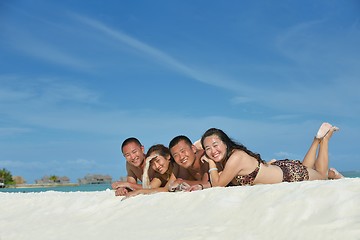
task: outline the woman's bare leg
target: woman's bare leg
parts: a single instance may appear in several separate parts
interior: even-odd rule
[[[316,156],[317,149],[321,140],[322,139],[318,139],[315,137],[311,145],[302,162],[302,165],[307,166],[305,167],[310,168],[314,169],[315,168]]]
[[[315,163],[317,158],[316,155],[317,150],[319,145],[321,141],[327,134],[332,127],[331,123],[323,122],[320,127],[308,151],[303,160],[302,164],[308,168],[315,169]]]
[[[320,143],[319,151],[317,159],[315,163],[315,170],[325,179],[327,178],[328,170],[329,169],[328,166],[329,161],[328,154],[328,143],[334,131],[338,129],[336,127],[332,127],[329,131],[323,138]]]

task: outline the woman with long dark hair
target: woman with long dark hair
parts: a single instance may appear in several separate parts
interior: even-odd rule
[[[261,159],[261,155],[251,151],[241,144],[237,143],[221,130],[216,128],[211,128],[204,133],[201,139],[201,144],[205,151],[205,156],[203,160],[209,162],[209,173],[212,186],[244,185],[267,184],[286,182],[293,182],[311,180],[319,180],[328,179],[328,143],[334,131],[340,130],[328,123],[323,123],[319,130],[302,162],[298,160],[275,160],[268,163]],[[216,167],[216,163],[222,165],[222,171]]]

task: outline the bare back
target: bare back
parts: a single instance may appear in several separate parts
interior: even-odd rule
[[[229,158],[227,162],[221,177],[222,177],[223,184],[230,181],[232,185],[239,185],[236,179],[237,176],[241,177],[243,176],[247,176],[255,171],[255,170],[259,165],[259,170],[254,180],[253,184],[258,184],[277,183],[282,182],[282,172],[279,167],[267,164],[261,163],[255,158],[240,150],[235,150]]]

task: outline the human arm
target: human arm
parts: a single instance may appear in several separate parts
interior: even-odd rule
[[[112,187],[115,191],[115,196],[123,196],[134,190],[140,189],[142,188],[141,185],[136,183],[138,181],[134,178],[129,176],[127,177],[127,181],[117,181],[111,184]]]
[[[211,182],[209,181],[204,181],[206,182],[202,181],[201,182],[197,181],[200,182],[193,185],[192,184],[189,190],[190,191],[195,191],[202,190],[207,188],[211,188],[212,186]]]
[[[115,191],[115,196],[123,196],[127,194],[129,192],[133,190],[134,189],[124,186],[126,185],[126,181],[116,181],[111,184],[112,187]]]
[[[152,187],[148,189],[144,189],[144,188],[136,190],[129,192],[124,196],[129,197],[135,196],[141,194],[149,194],[159,192],[166,192],[167,190],[168,189],[164,187],[160,187],[161,185],[161,180],[157,179],[159,178],[155,178],[151,181],[150,186]]]
[[[189,190],[190,192],[195,191],[202,190],[207,188],[211,188],[211,183],[209,182],[205,182],[207,183],[202,183],[196,184],[191,186]]]
[[[205,165],[203,162],[201,168],[203,169],[201,170],[202,174],[202,179],[199,181],[192,181],[195,183],[191,184],[191,189],[190,187],[189,191],[193,191],[202,190],[206,188],[210,188],[212,187],[210,181],[209,182],[208,164],[206,163]]]
[[[224,187],[228,185],[238,174],[242,169],[241,159],[247,156],[248,155],[243,155],[246,154],[239,151],[235,151],[229,158],[226,163],[223,170],[220,173],[214,161],[204,156],[201,161],[205,161],[209,163],[209,174],[210,180],[212,187],[218,187],[216,186]]]
[[[115,195],[118,196],[122,196],[128,193],[128,192],[142,188],[142,184],[138,184],[138,180],[141,178],[142,170],[139,168],[132,165],[127,162],[126,161],[126,166],[127,176],[126,181],[119,181],[112,183],[112,187],[115,191]]]
[[[190,191],[194,190],[190,188],[193,186],[198,186],[199,184],[206,185],[206,184],[208,180],[203,180],[203,178],[198,180],[188,180],[191,179],[196,179],[195,176],[191,175],[190,173],[186,171],[186,174],[179,174],[174,180],[171,185],[171,188],[175,189],[177,186],[181,185],[181,190],[184,191]],[[199,189],[195,187],[197,191]],[[207,175],[207,171],[205,174]],[[205,178],[208,179],[208,177]]]
[[[129,192],[133,190],[128,188],[122,187],[121,187],[112,188],[115,190],[115,196],[124,196]]]
[[[118,182],[116,183],[117,187],[118,188],[127,188],[133,190],[137,190],[142,189],[142,185],[141,184],[133,183],[135,182],[131,182],[125,181],[127,182]]]
[[[167,183],[164,187],[160,187],[162,182],[161,181],[160,179],[156,178],[153,179],[150,184],[151,188],[149,189],[141,189],[130,192],[129,191],[126,195],[126,197],[130,197],[135,196],[141,194],[150,194],[160,192],[167,192],[171,183],[175,180],[176,180],[176,177],[172,174],[169,179]]]
[[[160,187],[162,188],[146,189],[141,189],[129,192],[124,196],[129,197],[131,197],[136,196],[140,194],[150,194],[160,192],[167,192],[167,189],[164,187]]]

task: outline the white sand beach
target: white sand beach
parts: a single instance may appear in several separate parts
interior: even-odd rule
[[[214,188],[196,192],[160,193],[149,195],[141,195],[121,201],[122,197],[115,197],[112,190],[93,192],[56,192],[52,191],[39,193],[0,193],[0,240],[42,239],[46,240],[55,239],[64,240],[133,239],[152,239],[156,240],[165,239],[274,239],[278,240],[285,239],[344,239],[348,240],[360,239],[360,178],[347,178],[339,180],[292,183],[286,183],[245,187]]]

